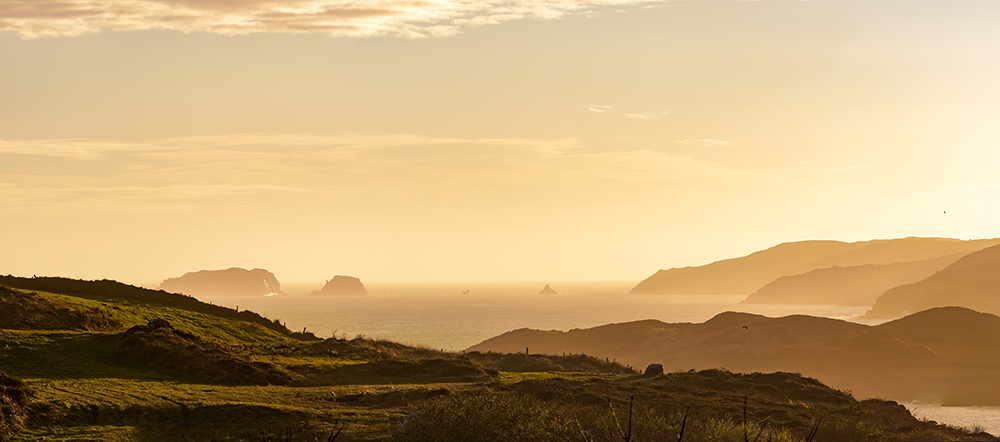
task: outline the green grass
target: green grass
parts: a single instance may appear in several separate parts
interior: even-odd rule
[[[167,380],[179,379],[176,375],[130,362],[119,357],[113,352],[118,338],[115,334],[68,331],[44,331],[0,330],[0,348],[4,349],[0,354],[0,371],[4,371],[13,376],[24,379],[81,379],[97,377],[108,378]]]
[[[176,440],[182,436],[192,440],[248,440],[250,435],[291,429],[297,440],[308,440],[332,430],[335,421],[344,426],[344,437],[349,440],[385,440],[407,412],[399,405],[387,407],[372,406],[401,395],[421,397],[428,392],[443,389],[462,389],[463,385],[447,384],[425,385],[357,385],[317,387],[251,386],[223,386],[177,382],[109,379],[53,380],[36,379],[28,383],[37,393],[37,401],[46,405],[48,418],[59,423],[21,433],[19,440],[44,440],[61,441],[88,440],[117,441],[146,440]]]
[[[169,322],[174,328],[203,337],[208,337],[231,343],[272,343],[277,342],[292,343],[297,341],[285,335],[249,322],[237,321],[184,309],[136,300],[106,298],[84,295],[66,295],[44,292],[35,292],[41,295],[62,301],[80,309],[97,309],[123,324],[124,329],[137,325],[144,325],[154,318],[160,318]]]
[[[564,372],[502,372],[499,373],[499,380],[503,383],[514,383],[531,380],[541,380],[557,378],[568,379],[614,379],[622,377],[616,374],[600,373],[586,373]]]

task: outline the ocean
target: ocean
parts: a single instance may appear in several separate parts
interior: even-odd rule
[[[655,319],[672,323],[685,322],[700,323],[726,311],[748,312],[773,317],[801,314],[839,319],[871,325],[886,322],[859,319],[869,308],[852,306],[741,305],[745,295],[627,295],[634,282],[548,283],[560,295],[537,295],[546,283],[406,283],[366,284],[371,296],[307,296],[309,292],[322,287],[321,283],[282,284],[288,296],[264,297],[218,297],[202,299],[217,304],[251,310],[272,319],[280,319],[292,330],[307,330],[321,337],[357,337],[378,338],[449,351],[459,351],[502,333],[521,328],[548,330],[566,330],[647,319]],[[943,407],[938,404],[904,403],[917,417],[966,428],[979,427],[992,434],[1000,434],[1000,407]],[[470,295],[462,295],[463,290],[469,290]]]

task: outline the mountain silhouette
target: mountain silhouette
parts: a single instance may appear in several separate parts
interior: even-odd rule
[[[865,314],[864,319],[881,319],[894,318],[935,307],[948,306],[959,306],[1000,315],[1000,246],[993,246],[966,256],[933,275],[913,284],[896,287],[887,291],[877,299],[871,310]]]
[[[350,296],[365,295],[369,294],[359,278],[341,275],[335,275],[334,278],[328,281],[321,290],[310,293],[310,295],[345,295]]]
[[[842,267],[928,260],[958,253],[969,253],[1000,244],[1000,239],[976,240],[967,241],[944,238],[911,238],[878,240],[851,243],[835,241],[806,241],[785,243],[742,257],[718,261],[702,266],[660,270],[634,287],[630,294],[749,294],[780,277],[802,274],[813,270],[838,266]]]
[[[751,304],[845,305],[870,306],[887,290],[897,286],[919,281],[950,265],[966,254],[958,253],[934,259],[910,262],[902,262],[890,264],[872,264],[844,267],[836,266],[813,270],[799,275],[783,276],[762,287],[747,297],[742,303]]]
[[[248,270],[236,267],[223,270],[205,270],[187,273],[179,277],[166,279],[160,284],[159,288],[169,292],[182,293],[186,295],[197,297],[214,296],[265,296],[284,295],[276,278],[271,272],[263,269]]]
[[[1000,369],[996,344],[976,347],[975,342],[1000,337],[1000,317],[960,308],[945,308],[926,311],[876,327],[832,319],[798,315],[776,318],[744,313],[724,312],[703,323],[670,323],[648,320],[566,331],[516,330],[494,337],[472,347],[468,351],[516,352],[527,347],[540,354],[582,354],[612,358],[639,368],[658,362],[668,371],[721,368],[737,372],[798,372],[837,387],[849,389],[864,397],[886,397],[898,400],[926,400],[957,404],[1000,405]],[[967,323],[975,326],[953,337],[936,337],[964,327]]]

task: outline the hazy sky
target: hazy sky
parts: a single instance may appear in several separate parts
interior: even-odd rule
[[[0,0],[0,273],[115,279],[146,284],[200,269],[266,267],[282,281],[323,280],[342,273],[370,281],[453,280],[641,280],[659,268],[702,264],[790,241],[813,239],[861,240],[913,236],[980,238],[1000,235],[1000,0],[635,1],[631,0],[304,0]]]

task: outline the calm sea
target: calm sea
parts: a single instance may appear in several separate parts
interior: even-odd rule
[[[566,330],[653,318],[666,322],[703,322],[722,312],[731,311],[754,313],[772,317],[800,314],[833,318],[872,325],[885,321],[859,320],[868,307],[767,305],[739,305],[746,295],[626,295],[635,282],[557,283],[549,285],[561,295],[537,295],[546,283],[459,283],[365,284],[372,295],[348,297],[319,297],[305,295],[322,287],[321,283],[283,284],[283,289],[291,295],[278,297],[219,297],[203,299],[218,304],[252,310],[269,318],[283,320],[291,330],[307,330],[321,336],[384,338],[403,343],[453,351],[459,351],[507,331],[523,328],[550,330]],[[993,434],[1000,434],[1000,407],[943,407],[933,404],[906,403],[916,416],[961,427],[980,427]],[[469,290],[471,295],[462,295],[463,290]]]

